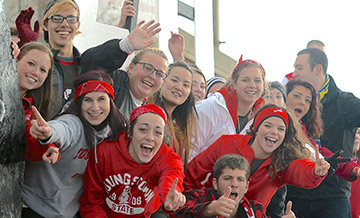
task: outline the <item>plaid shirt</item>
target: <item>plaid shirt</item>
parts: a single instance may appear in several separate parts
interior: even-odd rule
[[[206,206],[213,201],[218,199],[219,197],[216,192],[215,188],[203,188],[199,189],[188,191],[184,193],[187,199],[186,204],[178,210],[176,212],[176,217],[205,217],[203,213]],[[238,208],[236,215],[237,218],[241,218],[243,214],[246,214],[248,218],[267,218],[264,211],[263,205],[259,202],[249,201],[244,197]]]

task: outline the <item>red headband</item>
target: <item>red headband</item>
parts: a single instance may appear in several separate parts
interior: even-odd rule
[[[133,110],[130,116],[130,126],[136,118],[141,115],[145,113],[152,113],[160,115],[164,120],[166,124],[167,120],[167,116],[165,111],[160,107],[154,104],[147,104],[140,106]]]
[[[283,109],[276,107],[270,107],[260,111],[255,118],[254,122],[253,131],[256,132],[259,126],[263,121],[269,117],[274,116],[280,117],[285,122],[286,126],[287,130],[288,129],[289,123],[289,117],[287,113]]]
[[[81,96],[86,94],[90,92],[103,92],[108,93],[114,100],[114,90],[112,86],[108,83],[103,81],[95,80],[90,80],[76,87],[75,92],[75,99],[79,98]]]
[[[260,67],[264,74],[265,77],[265,71],[262,65],[259,63],[253,60],[249,59],[243,61],[242,59],[243,55],[242,54],[237,64],[233,70],[232,72],[232,76],[240,66],[243,65],[245,66],[249,64],[249,62],[251,62],[255,64]]]

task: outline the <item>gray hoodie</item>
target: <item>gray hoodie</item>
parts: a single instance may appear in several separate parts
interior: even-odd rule
[[[47,122],[53,131],[51,138],[45,144],[54,143],[60,148],[61,154],[61,158],[56,164],[50,164],[44,161],[38,162],[27,162],[26,165],[24,187],[23,196],[24,194],[24,205],[29,207],[37,213],[45,217],[74,217],[79,209],[79,205],[78,201],[82,192],[83,182],[83,174],[85,170],[89,156],[90,149],[86,142],[83,126],[80,120],[77,116],[70,114],[60,116],[55,120]],[[110,127],[108,126],[102,130],[95,133],[95,144],[97,144],[105,138],[106,138],[110,131]]]

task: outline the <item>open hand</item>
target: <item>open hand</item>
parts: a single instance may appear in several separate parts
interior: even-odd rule
[[[40,28],[39,21],[34,22],[34,31],[31,26],[31,21],[32,17],[35,12],[32,8],[32,7],[27,8],[29,9],[22,10],[16,19],[15,24],[16,22],[16,26],[20,40],[20,42],[18,43],[20,47],[26,43],[32,41],[37,41],[39,38],[39,34]]]
[[[184,60],[184,54],[185,44],[184,37],[180,34],[172,32],[171,31],[171,36],[169,40],[168,39],[168,44],[169,50],[171,54],[173,57],[174,61],[180,60]]]
[[[134,50],[139,50],[150,46],[154,44],[155,42],[151,40],[149,42],[148,40],[155,35],[161,31],[161,28],[159,28],[160,24],[155,22],[153,19],[152,21],[145,23],[144,19],[138,23],[136,27],[128,36],[128,38]]]

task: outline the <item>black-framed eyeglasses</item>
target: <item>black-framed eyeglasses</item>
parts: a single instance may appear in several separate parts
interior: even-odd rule
[[[79,21],[79,17],[75,16],[70,16],[64,17],[60,15],[54,15],[47,18],[50,19],[55,23],[61,23],[66,19],[68,23],[74,24],[78,22]]]
[[[144,71],[148,73],[149,75],[155,72],[155,74],[156,78],[160,80],[164,80],[165,79],[167,75],[163,71],[155,69],[151,64],[142,62],[137,62],[134,64],[142,64],[143,66]]]

